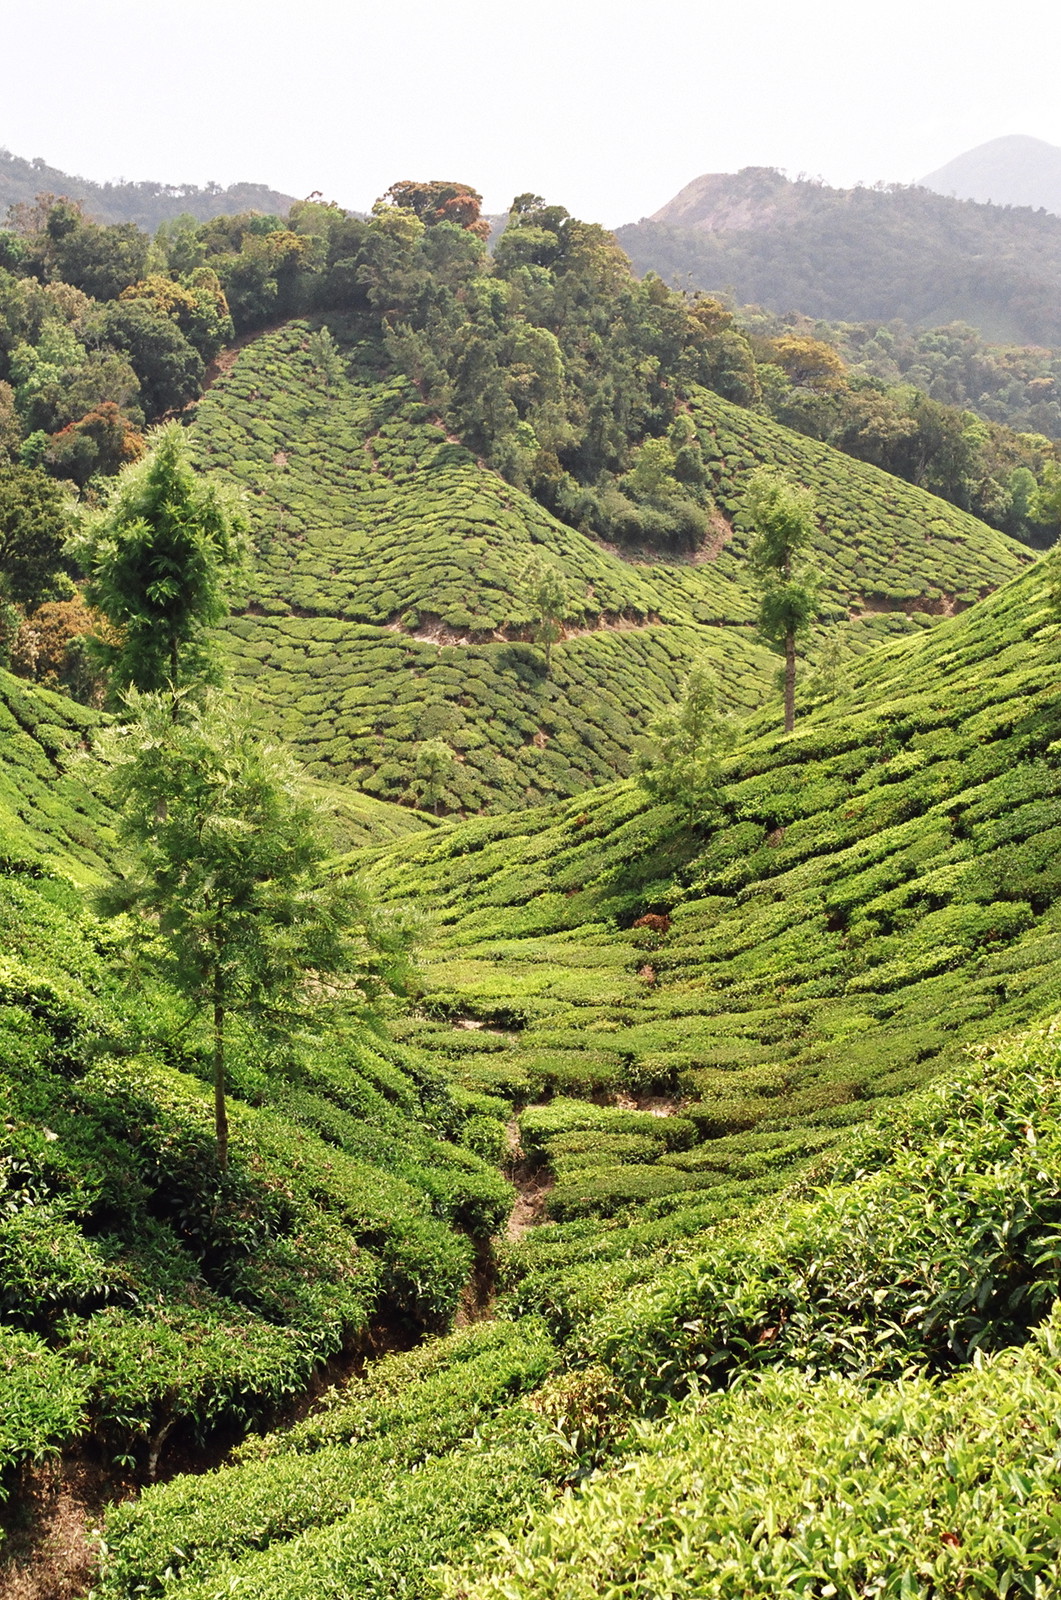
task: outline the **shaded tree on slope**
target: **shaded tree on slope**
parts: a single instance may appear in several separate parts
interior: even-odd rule
[[[748,506],[757,536],[750,552],[751,566],[762,586],[759,613],[759,630],[770,645],[784,654],[784,732],[793,733],[795,720],[796,644],[806,633],[819,610],[815,588],[799,560],[814,533],[814,502],[809,493],[790,484],[781,473],[763,468],[753,476],[748,488]]]
[[[213,653],[206,631],[226,614],[226,594],[242,572],[245,558],[244,517],[238,505],[215,484],[199,478],[188,463],[184,437],[177,423],[163,428],[149,457],[122,471],[104,508],[88,517],[74,546],[88,578],[86,596],[117,630],[117,642],[98,641],[97,647],[109,671],[112,697],[131,687],[152,692],[167,686],[173,691],[214,674]]]
[[[134,696],[126,702],[132,721],[105,734],[102,745],[122,840],[131,853],[127,873],[102,896],[104,910],[128,912],[134,921],[133,953],[140,963],[161,973],[196,1010],[209,1012],[212,1032],[215,1132],[219,1167],[227,1168],[226,1044],[233,1017],[243,1018],[284,1036],[311,1007],[318,1008],[330,996],[360,1006],[404,980],[408,940],[400,923],[377,916],[354,877],[328,871],[319,810],[305,795],[295,761],[284,749],[262,740],[260,730],[209,693],[200,707],[184,698],[183,714],[174,720],[170,696]]]

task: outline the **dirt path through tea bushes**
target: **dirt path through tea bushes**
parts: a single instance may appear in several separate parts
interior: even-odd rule
[[[514,1118],[507,1124],[507,1136],[510,1155],[509,1177],[517,1189],[516,1199],[503,1236],[507,1242],[515,1242],[532,1227],[542,1221],[547,1197],[554,1184],[552,1177],[538,1164],[529,1162],[523,1152],[518,1121]]]

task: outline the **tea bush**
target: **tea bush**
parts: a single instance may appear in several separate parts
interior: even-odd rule
[[[754,637],[755,596],[746,574],[747,534],[739,515],[747,474],[765,461],[780,462],[817,493],[824,519],[816,560],[832,628],[841,627],[858,653],[892,632],[921,631],[930,615],[998,586],[1029,558],[1015,542],[923,492],[700,390],[694,408],[724,518],[706,559],[627,560],[559,521],[453,441],[356,322],[330,321],[343,350],[345,374],[325,383],[311,353],[311,322],[293,322],[250,343],[200,402],[192,437],[197,460],[244,489],[257,545],[257,568],[245,609],[225,627],[235,675],[270,727],[295,744],[319,778],[353,783],[384,799],[411,802],[417,749],[440,738],[456,753],[438,806],[449,813],[507,809],[569,794],[631,772],[655,712],[672,703],[694,657],[714,666],[728,706],[746,712],[768,694],[772,659]],[[560,568],[577,600],[547,673],[518,577],[535,549]]]
[[[84,1426],[87,1396],[83,1377],[70,1363],[34,1336],[0,1327],[0,1504],[8,1498],[14,1469],[59,1450],[71,1437],[75,1437]]]
[[[188,1600],[210,1600],[236,1592],[261,1600],[307,1594],[338,1596],[356,1594],[368,1600],[411,1600],[433,1587],[433,1569],[443,1560],[466,1555],[476,1537],[493,1528],[509,1526],[529,1506],[546,1497],[552,1484],[565,1479],[570,1459],[558,1434],[526,1408],[516,1405],[500,1413],[449,1454],[431,1457],[408,1475],[386,1473],[359,1494],[357,1484],[346,1480],[348,1510],[334,1520],[240,1557],[220,1561],[208,1574],[166,1583],[165,1590]],[[130,1594],[126,1587],[111,1587],[109,1594]]]
[[[164,1592],[175,1579],[202,1581],[225,1561],[293,1539],[301,1533],[348,1516],[353,1505],[379,1499],[396,1478],[450,1452],[521,1391],[537,1386],[556,1359],[550,1341],[532,1320],[468,1330],[409,1354],[386,1358],[342,1390],[333,1391],[326,1409],[283,1434],[247,1442],[239,1462],[202,1477],[185,1477],[148,1489],[139,1500],[113,1509],[104,1528],[103,1595]]]
[[[512,1205],[512,1190],[495,1168],[465,1145],[465,1126],[480,1107],[460,1101],[430,1057],[340,1017],[326,1039],[308,1036],[277,1055],[251,1036],[234,1040],[231,1078],[233,1161],[222,1175],[213,1154],[209,1045],[198,1020],[158,984],[132,992],[116,959],[117,931],[88,910],[83,887],[102,877],[111,848],[110,824],[77,749],[98,718],[51,696],[0,676],[3,765],[0,806],[5,851],[0,868],[0,1299],[6,1389],[0,1473],[86,1432],[142,1472],[152,1472],[160,1452],[270,1419],[330,1355],[356,1348],[383,1314],[411,1332],[449,1325],[471,1270],[476,1245],[500,1228]]]
[[[696,1150],[659,1155],[651,1181],[639,1161],[566,1164],[549,1203],[552,1216],[608,1213],[678,1219],[686,1204],[758,1202],[838,1137],[959,1062],[964,1044],[1020,1029],[1061,1007],[1061,916],[1053,808],[1061,789],[1061,722],[1056,691],[1061,639],[1046,610],[1043,568],[1037,566],[987,600],[915,641],[882,648],[860,660],[851,691],[807,715],[790,739],[757,722],[724,766],[720,816],[698,829],[627,784],[514,816],[453,825],[385,847],[370,871],[383,897],[429,899],[436,911],[425,958],[426,1004],[435,1015],[477,1020],[501,1033],[466,1055],[467,1032],[433,1023],[417,1035],[464,1082],[521,1106],[551,1092],[562,1098],[524,1113],[524,1144],[544,1154],[548,1136],[597,1127],[617,1109],[573,1106],[570,1094],[668,1095]],[[569,1086],[533,1071],[543,1052],[605,1051],[615,1065],[611,1084],[584,1073]],[[670,919],[647,952],[637,922],[646,915]],[[505,1266],[518,1284],[518,1253]]]
[[[870,1387],[833,1375],[814,1383],[797,1370],[779,1372],[677,1409],[667,1421],[642,1430],[614,1467],[578,1493],[530,1516],[515,1537],[496,1538],[443,1578],[441,1592],[449,1600],[631,1600],[646,1593],[684,1600],[791,1593],[924,1600],[944,1595],[1043,1599],[1061,1583],[1056,1505],[1061,1482],[1060,1330],[1056,1314],[1025,1348],[998,1354],[940,1385],[918,1377]]]
[[[1048,1112],[1061,1085],[1061,1058],[1053,1032],[1010,1047],[924,1094],[890,1117],[890,1155],[876,1142],[878,1169],[783,1209],[734,1237],[718,1236],[707,1251],[660,1273],[652,1283],[596,1315],[578,1337],[591,1357],[604,1360],[646,1396],[684,1389],[693,1376],[724,1383],[738,1370],[782,1362],[809,1373],[840,1369],[859,1376],[897,1376],[914,1369],[943,1370],[975,1353],[1019,1342],[1049,1311],[1061,1286],[1061,1137]]]

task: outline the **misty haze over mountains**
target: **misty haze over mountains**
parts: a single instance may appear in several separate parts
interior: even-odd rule
[[[273,190],[263,184],[241,183],[223,188],[217,185],[164,184],[156,181],[99,183],[53,168],[40,158],[26,159],[0,147],[0,222],[10,205],[33,201],[39,193],[60,195],[81,202],[88,214],[101,223],[132,222],[151,233],[166,221],[185,213],[202,220],[246,210],[285,214],[296,198]]]
[[[735,175],[706,175],[690,184],[653,217],[618,229],[615,235],[640,275],[653,270],[675,287],[723,294],[736,302],[833,321],[901,321],[924,328],[965,321],[994,343],[1061,345],[1061,218],[1046,212],[1005,208],[945,197],[919,187],[831,189],[818,182],[789,180],[774,169],[749,168]]]
[[[1061,148],[1026,135],[1011,135],[990,141],[962,154],[919,180],[921,185],[941,194],[1004,206],[1025,206],[1061,214]]]

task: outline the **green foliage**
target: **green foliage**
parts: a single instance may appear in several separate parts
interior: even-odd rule
[[[654,1283],[602,1314],[584,1336],[587,1348],[648,1394],[684,1389],[693,1373],[718,1384],[745,1368],[781,1362],[812,1372],[841,1369],[859,1375],[897,1376],[915,1368],[934,1371],[969,1359],[973,1352],[1018,1342],[1048,1311],[1059,1291],[1056,1243],[1061,1197],[1054,1179],[1053,1126],[1042,1118],[1058,1068],[1049,1038],[1014,1049],[931,1092],[888,1123],[864,1149],[875,1171],[786,1209],[739,1238],[713,1240],[705,1253],[662,1273]],[[977,1217],[975,1235],[967,1227],[970,1213]]]
[[[378,1485],[369,1483],[363,1496],[356,1480],[347,1480],[347,1512],[332,1521],[247,1555],[223,1562],[201,1579],[191,1578],[179,1586],[180,1595],[201,1600],[230,1593],[233,1582],[247,1596],[277,1598],[298,1594],[357,1594],[368,1600],[414,1600],[435,1586],[434,1569],[444,1559],[461,1559],[478,1538],[497,1526],[505,1527],[567,1476],[570,1457],[557,1433],[523,1406],[512,1406],[447,1455],[430,1458],[411,1474],[386,1475]]]
[[[212,665],[205,631],[226,613],[225,594],[241,573],[243,520],[239,511],[214,484],[198,480],[188,461],[180,428],[174,423],[161,432],[147,460],[124,469],[102,510],[88,520],[74,548],[89,577],[86,594],[118,631],[117,643],[100,642],[115,696],[128,687],[154,692],[168,684],[173,692],[201,678]]]
[[[234,1151],[226,1174],[219,1173],[212,1142],[211,1039],[204,1019],[157,979],[130,986],[123,926],[97,921],[76,884],[95,886],[114,869],[114,817],[87,785],[96,770],[77,755],[99,721],[94,712],[0,674],[0,948],[0,1313],[4,1326],[3,1472],[85,1432],[148,1477],[173,1447],[268,1420],[329,1355],[353,1351],[382,1312],[411,1330],[447,1326],[472,1268],[473,1246],[457,1229],[486,1237],[500,1226],[513,1204],[509,1184],[460,1142],[473,1107],[457,1101],[421,1053],[366,1036],[349,1007],[329,1010],[327,1033],[314,1030],[315,1006],[290,1044],[272,1048],[259,1029],[233,1028],[227,1056]]]
[[[1061,346],[1056,287],[1061,267],[1061,228],[1056,217],[1029,209],[984,205],[901,185],[833,189],[814,179],[788,180],[773,168],[749,167],[734,175],[703,180],[702,218],[709,221],[716,206],[730,218],[735,210],[749,218],[746,228],[696,226],[696,199],[684,215],[627,225],[616,236],[639,273],[653,272],[709,293],[728,288],[740,303],[762,305],[781,315],[796,307],[808,317],[890,324],[893,318],[929,330],[959,318],[989,337],[1029,346]]]
[[[693,666],[676,709],[657,718],[649,730],[655,747],[651,758],[643,758],[638,774],[639,781],[652,798],[681,807],[690,822],[710,818],[716,808],[721,768],[721,756],[732,737],[732,729],[717,712],[717,692],[713,677],[703,667]]]
[[[120,298],[123,304],[142,301],[170,319],[188,342],[204,361],[210,361],[233,336],[234,330],[229,310],[216,273],[207,266],[199,266],[174,278],[157,272],[123,290]],[[119,322],[117,326],[129,329],[128,322]],[[138,371],[145,371],[142,364],[138,364]]]
[[[437,1015],[478,1019],[504,1035],[432,1027],[406,1033],[447,1061],[462,1083],[522,1104],[548,1094],[663,1096],[696,1127],[696,1147],[664,1156],[651,1198],[634,1199],[644,1161],[613,1149],[593,1180],[565,1165],[555,1205],[569,1215],[671,1220],[677,1238],[686,1207],[742,1208],[782,1185],[856,1124],[959,1061],[963,1044],[1025,1027],[1061,1003],[1056,973],[1058,880],[1052,864],[1056,772],[1058,639],[1047,607],[1048,567],[1038,565],[991,600],[919,639],[856,661],[844,694],[809,711],[793,741],[781,746],[761,723],[723,764],[719,811],[705,837],[675,827],[675,813],[626,784],[516,817],[462,823],[391,846],[371,867],[372,888],[386,899],[431,901],[434,928],[422,956],[426,999]],[[565,1315],[559,1258],[519,1303],[534,1306],[540,1292]],[[572,1278],[569,1294],[598,1302],[615,1291],[606,1274],[592,1290]],[[520,1258],[528,1242],[506,1257],[506,1275],[522,1297]],[[545,1073],[546,1052],[566,1052],[566,1076]]]
[[[204,377],[204,363],[198,352],[166,313],[148,301],[123,298],[106,306],[98,320],[103,341],[127,358],[138,377],[145,416],[149,422],[161,421],[169,413],[181,409],[197,397]]]
[[[535,642],[543,646],[547,674],[551,671],[552,647],[563,635],[562,625],[572,613],[574,596],[562,571],[555,565],[533,554],[519,576],[520,589],[533,619]]]
[[[203,1478],[184,1477],[147,1491],[138,1502],[114,1509],[106,1523],[103,1595],[154,1593],[175,1580],[203,1582],[216,1570],[271,1546],[276,1551],[310,1529],[320,1529],[386,1497],[387,1487],[455,1449],[521,1392],[539,1384],[555,1362],[555,1353],[540,1327],[531,1319],[518,1326],[507,1323],[468,1329],[409,1354],[381,1359],[363,1378],[331,1393],[326,1409],[285,1433],[247,1440],[237,1462]]]
[[[244,715],[234,714],[213,694],[200,706],[180,703],[165,696],[128,698],[129,721],[99,742],[108,771],[108,792],[120,818],[119,839],[130,851],[129,867],[104,898],[108,908],[129,912],[141,927],[132,950],[157,969],[194,1008],[213,1013],[216,1122],[219,1165],[228,1164],[228,1137],[225,1098],[225,1020],[244,1015],[288,1035],[310,1004],[319,1009],[330,984],[348,1005],[390,990],[404,976],[405,936],[398,923],[375,916],[358,884],[349,875],[328,875],[318,809],[300,788],[296,764],[286,751],[263,741]]]
[[[1039,1598],[1061,1582],[1055,1512],[1058,1483],[1058,1333],[1056,1317],[1025,1349],[1001,1354],[943,1385],[912,1378],[871,1389],[835,1376],[815,1384],[796,1371],[772,1374],[751,1385],[681,1407],[665,1423],[638,1431],[614,1467],[579,1495],[529,1516],[515,1539],[495,1540],[447,1575],[440,1590],[450,1600],[586,1600],[602,1594],[625,1600],[649,1591],[679,1600],[821,1592],[838,1596],[929,1597],[951,1594]]]
[[[416,751],[409,793],[417,803],[430,807],[438,814],[453,777],[456,758],[450,746],[439,737],[422,742]]]
[[[98,880],[109,852],[110,812],[90,787],[85,770],[73,759],[98,726],[99,714],[61,695],[28,685],[0,669],[0,738],[3,742],[3,760],[0,764],[0,876],[9,875],[12,880],[54,870],[79,883]],[[27,826],[27,817],[32,818],[32,832]]]
[[[0,465],[0,591],[6,599],[31,608],[52,597],[57,577],[66,570],[63,552],[67,519],[66,503],[60,490],[38,468]]]
[[[0,1504],[9,1497],[11,1469],[39,1460],[58,1449],[82,1428],[86,1398],[84,1379],[64,1358],[48,1350],[39,1338],[5,1328],[0,1329]]]
[[[748,485],[748,508],[757,535],[749,555],[751,570],[762,586],[759,613],[759,629],[765,639],[785,655],[785,733],[792,733],[794,725],[795,673],[795,643],[807,634],[820,609],[815,587],[801,561],[813,536],[815,508],[812,496],[788,483],[783,476],[764,468],[753,475]]]
[[[481,467],[432,422],[411,388],[399,379],[380,380],[380,348],[357,340],[357,326],[329,315],[330,334],[345,352],[347,372],[326,395],[308,348],[314,325],[297,323],[251,343],[203,399],[191,437],[195,460],[244,490],[258,556],[246,611],[224,629],[235,676],[260,706],[263,724],[292,744],[318,777],[355,784],[382,798],[408,801],[420,745],[441,738],[458,757],[438,806],[443,811],[499,810],[575,793],[635,768],[654,715],[673,706],[694,660],[717,672],[721,707],[744,712],[760,704],[771,678],[770,656],[751,635],[756,603],[747,571],[746,483],[756,467],[773,460],[815,495],[822,522],[811,549],[829,622],[859,654],[878,640],[914,631],[1014,574],[1027,558],[1011,541],[914,488],[699,389],[692,419],[706,492],[717,501],[711,560],[628,562],[547,515],[538,504]],[[517,579],[532,554],[558,568],[582,609],[578,625],[554,645],[548,678],[537,651],[521,642],[534,622]]]

